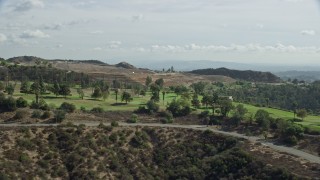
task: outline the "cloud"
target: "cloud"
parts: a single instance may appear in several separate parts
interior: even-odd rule
[[[92,49],[95,51],[100,51],[104,49],[101,47],[96,47]]]
[[[141,14],[137,15],[133,15],[132,17],[132,21],[135,22],[140,21],[144,19],[144,16]]]
[[[240,53],[320,53],[320,47],[311,46],[307,47],[298,47],[291,45],[284,45],[280,43],[273,45],[266,45],[264,46],[259,44],[255,44],[251,43],[252,44],[246,44],[242,45],[236,44],[232,44],[228,46],[222,45],[203,45],[191,44],[180,46],[182,45],[153,45],[149,48],[149,52],[165,52],[176,53],[199,52],[204,52],[225,53],[233,53],[231,52]]]
[[[263,29],[264,28],[264,24],[258,23],[257,25],[256,23],[256,28],[261,29]]]
[[[90,34],[103,34],[105,32],[101,30],[97,30],[95,31],[91,31]]]
[[[119,48],[122,44],[122,42],[120,41],[111,41],[109,42],[108,43],[108,48],[111,49],[115,49]]]
[[[46,38],[51,37],[47,34],[46,34],[43,32],[39,30],[34,30],[36,31],[25,31],[18,37],[23,38]]]
[[[6,41],[7,39],[6,35],[0,33],[0,43]]]
[[[317,33],[313,30],[302,30],[301,33],[303,35],[307,35],[312,36],[316,34]]]
[[[46,25],[45,24],[44,29],[51,30],[61,30],[63,26],[62,24],[53,24],[49,25]]]
[[[40,0],[23,0],[19,2],[19,3],[15,5],[14,10],[15,11],[17,12],[28,11],[34,8],[42,8],[44,7],[44,3]]]

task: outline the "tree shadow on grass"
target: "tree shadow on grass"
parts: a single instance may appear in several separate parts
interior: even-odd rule
[[[111,104],[111,106],[120,106],[127,105],[127,103],[115,103]]]

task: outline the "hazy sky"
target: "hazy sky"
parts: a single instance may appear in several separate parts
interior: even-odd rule
[[[165,60],[206,60],[265,63],[320,64],[320,6],[317,0],[85,0],[0,0],[0,57],[8,58],[13,56],[30,55],[52,59],[56,58],[69,59],[97,59],[105,61],[121,61],[125,60],[129,62]]]

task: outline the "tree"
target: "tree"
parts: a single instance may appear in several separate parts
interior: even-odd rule
[[[202,99],[201,104],[202,102],[203,106],[204,104],[207,110],[207,107],[210,101],[210,96],[205,94]]]
[[[3,91],[5,88],[5,86],[3,82],[1,80],[0,83],[0,91]]]
[[[102,97],[102,92],[100,88],[99,87],[95,87],[93,94],[92,93],[91,97],[97,99]]]
[[[147,108],[149,112],[158,112],[159,108],[159,106],[155,101],[151,100],[149,100],[146,105]]]
[[[177,117],[178,116],[183,116],[187,115],[191,113],[191,110],[189,102],[184,99],[178,99],[180,100],[176,100],[170,101],[172,102],[168,104],[167,109],[169,111],[173,114],[173,116]]]
[[[294,115],[294,119],[296,116],[298,104],[296,101],[292,103],[292,108]]]
[[[270,125],[270,119],[269,121],[270,117],[269,112],[265,111],[267,110],[260,109],[256,112],[255,116],[256,122],[265,129],[268,129]]]
[[[145,84],[148,88],[149,86],[152,82],[152,78],[149,76],[147,76],[145,83]]]
[[[42,76],[39,77],[39,83],[41,95],[42,93],[43,95],[46,91],[46,87]]]
[[[209,104],[211,105],[213,112],[213,116],[215,112],[215,107],[217,102],[218,104],[219,97],[217,93],[215,91],[214,93],[213,91],[212,96],[209,97]],[[232,107],[232,102],[229,100],[226,101],[230,101]],[[229,112],[231,110],[230,108]]]
[[[83,101],[84,98],[84,92],[80,87],[79,89],[78,87],[77,92],[79,96]]]
[[[130,93],[126,92],[123,92],[122,97],[122,101],[125,101],[126,103],[126,104],[131,101],[133,100]]]
[[[20,92],[23,93],[25,93],[26,94],[30,92],[30,85],[31,87],[30,82],[26,81],[25,81],[23,82],[22,83],[20,88]]]
[[[243,104],[239,104],[235,107],[234,111],[234,115],[232,116],[237,117],[239,117],[237,118],[243,119],[245,115],[248,111],[244,106]]]
[[[31,88],[30,89],[33,94],[35,94],[36,98],[36,104],[40,103],[39,102],[39,96],[41,92],[39,83],[38,82],[34,82],[31,86]]]
[[[306,116],[307,118],[307,111],[304,109],[298,109],[300,110],[296,110],[298,111],[296,112],[298,117],[302,119],[303,120]]]
[[[102,92],[102,97],[105,102],[106,100],[109,96],[109,91],[107,90]]]
[[[161,79],[157,79],[155,82],[155,84],[159,86],[161,90],[163,88],[164,82],[163,78],[159,78]]]
[[[221,111],[222,116],[227,117],[228,113],[233,109],[233,106],[231,100],[227,99],[222,99],[224,100],[220,100],[219,103]]]
[[[66,111],[66,112],[70,113],[74,112],[76,108],[74,104],[65,102],[64,102],[60,105],[59,109],[62,110]]]
[[[9,96],[10,94],[12,96],[14,92],[15,88],[16,87],[12,84],[10,82],[7,87],[5,89]]]
[[[193,97],[191,101],[192,105],[196,108],[199,108],[200,106],[200,100],[198,98],[198,94],[194,93]]]
[[[60,90],[59,94],[64,96],[66,99],[66,96],[70,95],[71,91],[69,86],[64,84],[65,85],[60,85]]]
[[[152,100],[156,101],[154,102],[159,102],[160,100],[159,94],[160,92],[160,88],[157,84],[153,84],[150,86],[151,94],[152,92],[151,99]]]
[[[52,91],[56,96],[57,97],[60,93],[60,86],[58,82],[56,81],[55,81],[53,86]]]
[[[193,91],[197,94],[203,95],[204,93],[205,87],[206,87],[208,83],[204,82],[196,82],[198,83],[194,83],[190,86],[195,90]]]
[[[166,91],[163,90],[162,93],[162,97],[163,103],[164,103]]]
[[[245,114],[249,111],[241,104],[239,104],[235,107],[233,115],[233,119],[236,125],[239,125],[241,122],[242,119],[243,121]]]
[[[118,97],[119,89],[114,89],[116,101],[117,104]]]

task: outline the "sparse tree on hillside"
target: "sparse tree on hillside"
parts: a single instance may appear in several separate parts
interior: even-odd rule
[[[7,90],[5,91],[9,94],[8,95],[12,96],[14,92],[15,88],[15,86],[13,84],[9,83],[5,90]]]
[[[60,85],[60,95],[63,95],[66,99],[66,96],[70,95],[71,91],[69,86],[67,85]]]
[[[102,97],[105,102],[106,100],[109,96],[109,91],[103,91],[102,93]]]
[[[298,109],[300,110],[296,110],[298,111],[296,112],[298,117],[302,119],[303,120],[306,116],[307,118],[307,111],[304,109]]]
[[[123,101],[127,102],[125,103],[128,104],[128,102],[132,101],[132,99],[131,94],[127,92],[123,92],[122,97],[122,101]]]
[[[194,93],[194,94],[191,101],[192,105],[196,108],[199,108],[200,106],[200,100],[198,98],[198,94]]]
[[[32,93],[35,94],[36,98],[36,104],[40,103],[39,102],[39,96],[41,92],[39,83],[38,82],[34,82],[31,86],[31,88],[30,88]]]
[[[26,81],[25,81],[23,82],[22,83],[20,88],[20,92],[23,93],[25,93],[26,94],[30,92],[30,85],[31,87],[30,82]]]
[[[292,104],[292,108],[294,115],[294,119],[296,116],[298,104],[297,102],[293,102]]]
[[[0,83],[0,91],[3,91],[5,88],[5,86],[3,82],[1,80]]]
[[[147,76],[145,83],[145,84],[148,88],[152,82],[152,78],[149,76]]]
[[[77,92],[79,96],[83,101],[84,98],[84,92],[80,87],[79,89],[78,87]]]
[[[118,97],[119,89],[115,88],[117,89],[114,89],[116,101],[117,104]]]
[[[154,100],[155,102],[159,102],[160,100],[159,94],[160,92],[160,87],[156,84],[152,84],[150,87],[150,88],[152,95],[150,99],[150,100]]]
[[[227,117],[229,112],[233,109],[233,106],[231,100],[227,99],[223,100],[220,100],[219,103],[221,111],[222,116]]]
[[[164,81],[163,78],[159,78],[161,79],[157,79],[155,82],[155,84],[159,86],[160,88],[161,89],[162,89],[164,85]]]
[[[57,97],[59,95],[60,91],[60,86],[58,82],[56,81],[55,80],[53,87],[52,92],[53,90],[53,92],[56,96]]]
[[[95,87],[93,94],[92,93],[91,97],[97,99],[102,97],[102,92],[100,88],[99,87]]]

